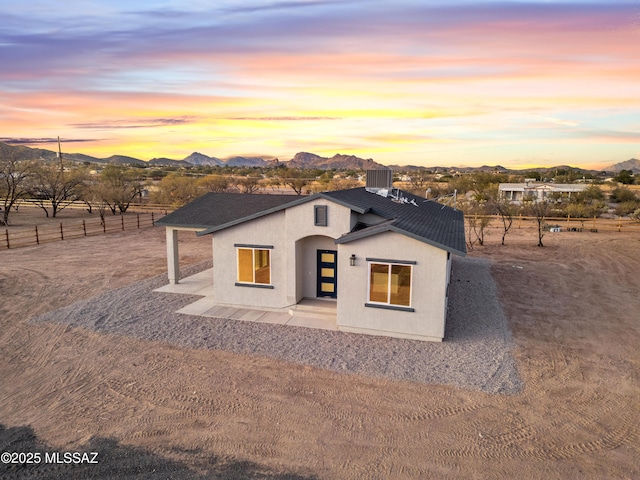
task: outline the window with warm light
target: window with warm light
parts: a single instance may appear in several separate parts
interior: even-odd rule
[[[238,269],[237,274],[238,282],[252,284],[271,284],[271,278],[270,250],[266,249],[250,248],[237,248]]]
[[[369,274],[369,290],[368,301],[373,304],[407,307],[411,306],[412,265],[385,263],[370,263]]]

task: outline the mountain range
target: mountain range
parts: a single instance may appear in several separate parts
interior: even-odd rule
[[[274,167],[281,164],[278,159],[267,158],[258,156],[235,156],[225,159],[209,156],[198,152],[194,152],[188,156],[180,160],[161,157],[146,161],[132,157],[120,155],[115,155],[104,158],[99,158],[77,153],[63,153],[63,158],[68,161],[104,164],[116,164],[140,166],[202,166],[259,167]],[[292,168],[347,169],[379,169],[387,167],[375,162],[371,159],[364,159],[351,155],[337,154],[330,158],[306,152],[299,152],[288,162],[281,162]],[[12,154],[21,160],[37,160],[52,161],[58,159],[57,152],[39,148],[32,148],[22,145],[14,146],[0,141],[0,155]]]
[[[618,173],[622,170],[630,170],[634,174],[640,174],[640,160],[633,158],[626,161],[620,162],[616,164],[608,166],[603,170]]]
[[[198,166],[271,167],[282,165],[292,168],[359,170],[380,169],[389,168],[400,171],[421,170],[426,167],[407,165],[403,166],[397,165],[384,166],[371,159],[364,159],[351,155],[337,154],[332,157],[323,157],[319,155],[307,152],[299,152],[291,160],[281,162],[276,158],[256,156],[236,156],[224,159],[209,156],[198,152],[194,152],[188,156],[180,160],[166,158],[157,158],[147,161],[123,155],[115,155],[105,158],[100,158],[78,153],[62,153],[65,160],[84,163],[113,164],[144,166]],[[34,160],[55,161],[58,157],[55,151],[18,145],[14,146],[7,143],[0,142],[0,156],[13,156],[19,160]],[[496,172],[505,173],[510,171],[502,166],[485,166],[478,167],[427,167],[428,170],[436,172],[448,172],[453,170],[463,172]],[[634,158],[606,167],[603,171],[614,173],[619,173],[621,169],[629,170],[636,174],[640,174],[640,160]],[[533,169],[537,170],[572,169],[593,172],[589,170],[566,166],[558,166]]]

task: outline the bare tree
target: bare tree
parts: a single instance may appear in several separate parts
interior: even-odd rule
[[[208,175],[198,180],[197,185],[208,192],[227,192],[230,188],[230,184],[228,178],[222,175]]]
[[[424,195],[429,185],[433,178],[433,175],[429,171],[422,169],[410,173],[410,179],[411,191],[419,195]]]
[[[467,240],[470,248],[473,249],[473,245],[477,242],[482,246],[484,245],[485,235],[485,231],[491,222],[491,218],[488,214],[488,205],[484,200],[480,201],[472,200],[463,206],[467,223]]]
[[[91,213],[94,208],[97,212],[101,221],[101,225],[104,225],[106,212],[111,208],[107,199],[110,193],[103,183],[93,183],[82,188],[82,197],[84,201],[89,207],[89,213]]]
[[[56,217],[57,213],[65,208],[72,202],[80,198],[80,188],[84,179],[84,173],[79,169],[72,169],[68,171],[55,164],[46,165],[42,164],[33,166],[33,174],[29,176],[29,180],[26,187],[27,192],[36,205],[43,209],[47,217],[49,217],[49,206],[51,209],[51,216]]]
[[[242,193],[251,194],[260,191],[262,187],[260,183],[260,177],[248,177],[244,177],[236,178],[234,183],[236,187]]]
[[[303,191],[313,180],[307,177],[305,172],[299,169],[295,169],[287,168],[282,173],[282,178],[281,180],[284,185],[292,188],[297,195],[302,195]]]
[[[501,245],[505,246],[505,238],[512,226],[513,222],[513,218],[516,212],[517,207],[507,200],[498,198],[493,200],[492,204],[492,208],[500,217],[502,224],[503,230],[502,234]]]
[[[32,170],[32,162],[18,161],[14,153],[9,153],[0,157],[0,200],[2,203],[2,213],[0,219],[0,224],[9,225],[9,216],[12,208],[16,205],[18,201],[26,192],[26,184],[29,176]]]
[[[135,174],[123,167],[115,165],[109,165],[105,167],[100,176],[100,183],[104,186],[100,191],[104,199],[108,203],[112,213],[115,215],[117,209],[121,214],[125,212],[133,201],[141,192],[141,184]]]
[[[538,231],[538,242],[537,246],[542,247],[544,246],[542,241],[544,234],[544,219],[548,216],[551,209],[549,201],[545,200],[540,201],[533,201],[529,203],[528,208],[529,212],[535,217],[537,223]]]

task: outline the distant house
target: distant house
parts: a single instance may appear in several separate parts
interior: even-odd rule
[[[199,235],[211,235],[213,239],[213,300],[218,304],[249,308],[287,308],[307,298],[321,298],[335,303],[337,330],[441,342],[444,337],[452,254],[464,256],[466,252],[463,212],[405,192],[390,188],[356,188],[306,196],[217,193],[209,193],[161,219],[157,224],[166,226],[167,237],[169,282],[177,284],[179,276],[177,231],[194,230]]]
[[[522,183],[503,183],[499,184],[499,196],[514,203],[521,203],[526,200],[537,201],[541,201],[556,193],[566,194],[569,198],[574,194],[584,191],[589,186],[584,184],[565,184],[539,183],[534,180],[529,180]]]

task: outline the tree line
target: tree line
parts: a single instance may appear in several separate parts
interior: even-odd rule
[[[1,210],[0,223],[9,226],[11,211],[16,209],[21,201],[26,200],[41,208],[47,217],[53,217],[73,202],[81,201],[85,203],[90,213],[96,211],[104,222],[104,215],[109,211],[113,214],[126,212],[135,198],[141,195],[143,185],[140,176],[132,169],[128,169],[113,165],[108,165],[98,175],[92,175],[87,166],[69,163],[49,163],[30,161],[19,161],[9,155],[0,158],[0,206]]]
[[[108,164],[95,171],[96,166],[73,163],[49,163],[17,160],[9,154],[0,157],[0,223],[8,225],[11,212],[24,198],[42,209],[47,217],[54,217],[69,204],[80,201],[85,203],[90,213],[96,212],[103,222],[106,214],[123,214],[136,199],[141,199],[144,191],[148,191],[149,202],[175,207],[181,206],[207,192],[226,192],[253,193],[286,189],[298,195],[357,187],[363,184],[358,180],[365,172],[289,168],[285,165],[269,168],[243,167],[197,167],[187,170],[170,167],[160,170]],[[485,231],[493,215],[498,217],[503,229],[502,244],[516,215],[523,214],[539,218],[539,244],[542,244],[544,218],[550,216],[569,216],[573,218],[585,218],[597,216],[613,208],[616,215],[640,218],[640,198],[625,185],[638,180],[631,172],[623,171],[617,177],[608,198],[599,185],[593,184],[584,190],[571,195],[554,193],[541,202],[527,199],[518,206],[500,197],[498,187],[502,183],[522,181],[525,177],[546,180],[550,180],[534,170],[517,175],[495,172],[481,172],[438,175],[425,169],[406,173],[394,172],[394,183],[404,182],[404,188],[418,195],[452,204],[451,195],[456,192],[458,208],[464,211],[468,221],[467,239],[471,248],[476,243],[483,244]],[[554,172],[553,180],[557,183],[576,179],[577,171],[568,169]]]
[[[543,246],[543,239],[545,232],[545,218],[552,217],[591,218],[610,212],[618,216],[626,216],[640,220],[640,197],[629,188],[628,172],[622,173],[618,182],[618,175],[613,180],[608,194],[602,189],[600,184],[593,183],[580,192],[565,193],[555,192],[540,200],[535,196],[525,197],[519,205],[500,196],[499,183],[521,182],[525,178],[535,178],[532,172],[527,172],[523,175],[514,175],[486,172],[477,172],[436,179],[433,175],[423,174],[412,177],[410,189],[415,193],[436,198],[450,196],[455,190],[457,198],[457,208],[464,211],[467,222],[467,242],[470,249],[476,244],[483,245],[487,227],[496,217],[502,228],[502,246],[515,218],[519,215],[533,216],[537,222],[538,238],[538,246]],[[570,175],[566,172],[560,172],[560,180],[566,180]]]
[[[124,213],[136,199],[141,200],[144,193],[148,193],[149,202],[174,207],[182,206],[206,192],[235,192],[248,194],[285,188],[299,195],[322,191],[352,188],[360,184],[350,175],[356,172],[344,172],[338,175],[331,171],[290,169],[284,166],[269,169],[246,167],[196,168],[185,171],[169,168],[163,170],[138,168],[112,164],[98,167],[90,165],[67,162],[43,162],[19,160],[7,153],[0,158],[0,224],[9,225],[11,213],[25,200],[41,208],[47,217],[53,217],[73,202],[84,202],[89,212],[98,214],[102,221],[109,212],[114,215]]]

